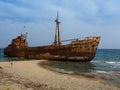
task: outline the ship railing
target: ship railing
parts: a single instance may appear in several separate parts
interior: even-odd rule
[[[60,43],[72,41],[79,41],[79,39],[77,37],[76,39],[72,39],[64,40],[60,41]],[[53,44],[57,42],[53,42],[52,45],[55,45]]]

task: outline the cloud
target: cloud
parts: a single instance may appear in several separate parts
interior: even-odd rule
[[[109,40],[109,45],[113,43],[110,41],[110,37],[113,32],[112,30],[116,30],[115,34],[119,37],[120,36],[116,33],[119,32],[120,24],[120,9],[119,11],[120,5],[120,0],[41,0],[0,0],[0,33],[4,35],[8,32],[10,36],[4,37],[5,36],[0,36],[5,42],[4,41],[4,45],[8,45],[8,44],[12,38],[19,34],[27,31],[28,32],[30,36],[29,35],[30,40],[29,43],[36,45],[36,44],[40,45],[41,42],[45,42],[49,43],[53,41],[55,26],[54,19],[55,21],[57,10],[59,13],[59,17],[61,24],[60,28],[61,32],[61,37],[63,40],[66,39],[79,37],[86,36],[99,35],[103,37],[103,39],[108,38]],[[42,41],[39,41],[38,37],[42,38]],[[25,25],[26,25],[26,29],[25,31],[23,27]],[[107,41],[104,41],[104,42],[107,47]],[[46,38],[46,34],[48,35]],[[49,33],[47,32],[50,31]],[[49,41],[46,40],[51,40]]]
[[[86,23],[101,24],[103,23],[104,24],[110,23],[111,25],[110,21],[114,21],[114,23],[119,22],[118,20],[120,20],[119,16],[120,14],[119,10],[120,6],[119,5],[120,1],[116,0],[80,0],[75,0],[77,1],[71,0],[72,1],[66,0],[62,0],[58,2],[58,0],[53,0],[55,1],[50,0],[46,0],[41,2],[40,0],[30,0],[32,1],[26,0],[17,0],[13,1],[9,0],[3,0],[1,1],[0,2],[0,9],[2,10],[0,14],[0,19],[7,19],[17,21],[30,22],[34,21],[33,22],[37,21],[38,22],[42,20],[46,21],[51,17],[58,11],[60,12],[61,16],[62,17],[67,19],[68,20],[70,19],[76,21],[78,20]]]
[[[41,13],[41,10],[40,13],[38,9],[40,8],[40,7],[37,9],[38,6],[34,6],[34,3],[32,7],[32,3],[28,3],[30,4],[28,6],[30,7],[25,6],[21,4],[20,5],[16,4],[19,2],[14,3],[16,2],[13,3],[9,2],[0,2],[0,10],[1,8],[0,19],[3,20],[3,19],[7,20],[5,19],[10,20],[18,22],[16,21],[20,22],[18,21],[23,21],[23,22],[28,20],[28,22],[31,21],[37,21],[39,19],[44,18],[45,14]],[[25,1],[24,3],[26,3]],[[41,16],[43,17],[40,17]]]

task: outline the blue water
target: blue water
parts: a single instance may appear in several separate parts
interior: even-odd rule
[[[93,59],[90,63],[96,66],[95,67],[94,69],[96,70],[111,71],[120,71],[120,50],[118,49],[99,49],[97,52],[95,57],[94,60]]]

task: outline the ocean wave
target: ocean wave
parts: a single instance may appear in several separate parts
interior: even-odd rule
[[[112,65],[120,65],[120,61],[92,61],[92,63],[104,63]]]
[[[105,63],[112,65],[120,65],[120,62],[114,61],[116,62],[112,61],[105,61]]]
[[[106,71],[95,71],[98,73],[109,73]]]
[[[100,63],[104,61],[102,61],[90,61],[94,63]]]
[[[56,68],[54,70],[62,73],[69,74],[73,74],[75,72],[71,71],[68,71],[64,69],[60,69]]]

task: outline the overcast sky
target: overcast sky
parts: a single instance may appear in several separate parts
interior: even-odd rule
[[[48,45],[53,43],[54,39],[55,28],[55,24],[54,20],[56,19],[57,10],[59,13],[59,21],[61,22],[60,27],[61,39],[63,40],[77,38],[83,39],[84,37],[95,36],[99,36],[101,37],[101,41],[99,45],[99,48],[105,48],[120,49],[120,0],[0,0],[0,47],[4,48],[5,47],[9,44],[10,44],[12,39],[23,33],[27,32],[28,34],[28,38],[27,38],[29,46],[33,46]]]

